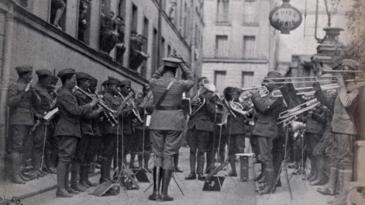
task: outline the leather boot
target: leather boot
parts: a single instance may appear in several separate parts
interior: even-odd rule
[[[207,151],[206,156],[207,165],[206,166],[205,174],[209,174],[212,169],[214,169],[213,165],[214,161],[213,156],[214,158],[214,156],[213,152],[214,153],[212,150],[208,150],[210,151]]]
[[[205,179],[204,175],[203,174],[204,166],[205,158],[204,153],[199,153],[198,151],[197,162],[197,170],[198,180],[204,181]]]
[[[235,177],[237,176],[236,163],[235,158],[232,156],[230,156],[229,161],[231,168],[231,170],[228,174],[228,176]]]
[[[42,154],[37,152],[34,152],[32,157],[33,159],[33,163],[34,171],[38,172],[37,173],[37,178],[40,177],[42,177],[46,175],[46,173],[42,171]]]
[[[168,189],[170,181],[172,176],[173,170],[164,170],[163,178],[162,183],[161,199],[159,200],[164,201],[172,201],[174,200],[173,197],[169,196],[168,193]]]
[[[80,163],[76,162],[74,162],[72,163],[71,172],[71,188],[79,192],[84,192],[88,189],[87,188],[83,186],[79,183],[80,169]]]
[[[259,189],[259,194],[263,195],[265,194],[269,194],[273,192],[275,187],[275,173],[274,169],[266,169],[265,172],[265,185],[260,191]]]
[[[308,177],[307,178],[308,181],[310,182],[314,181],[317,177],[317,173],[318,175],[317,170],[318,170],[317,166],[316,157],[311,157],[310,161],[311,165],[311,169]]]
[[[261,171],[259,175],[257,176],[255,176],[257,177],[253,180],[258,182],[261,183],[263,178],[264,178],[264,173],[265,175],[264,171],[265,173],[264,169],[265,171],[265,167],[263,163],[261,163]]]
[[[316,186],[319,185],[323,185],[327,183],[328,181],[328,176],[326,175],[325,168],[325,163],[324,158],[320,156],[321,157],[318,157],[316,161],[317,163],[317,175],[316,179],[311,182],[310,185]]]
[[[103,183],[107,181],[110,181],[111,177],[110,176],[111,164],[111,160],[107,159],[108,158],[103,158],[101,164],[101,174],[100,183]]]
[[[67,163],[63,162],[59,162],[58,164],[57,171],[57,187],[56,196],[59,197],[66,197],[68,198],[73,196],[73,195],[69,193],[66,189],[66,184],[65,184],[67,180],[66,179],[68,171],[67,168]]]
[[[352,180],[352,170],[350,169],[345,169],[343,170],[339,170],[339,176],[341,176],[341,178],[339,180],[341,181],[339,189],[340,190],[339,193],[338,197],[330,204],[335,205],[346,205],[347,203],[347,196],[350,190],[350,183]]]
[[[10,158],[11,156],[12,170],[11,179],[13,183],[20,184],[25,184],[25,182],[22,178],[20,172],[21,174],[21,162],[22,164],[21,154],[16,152],[12,152]]]
[[[65,189],[71,194],[75,194],[74,195],[81,193],[80,192],[72,188],[71,189],[69,177],[70,176],[70,172],[71,162],[68,162],[66,166],[66,171],[67,169],[66,173],[65,182],[64,181],[65,185]]]
[[[317,189],[318,192],[324,195],[335,195],[336,190],[336,186],[338,173],[338,169],[333,167],[331,167],[330,170],[329,180],[327,184],[323,187],[321,187]]]
[[[194,152],[190,152],[189,160],[190,164],[190,170],[191,170],[190,174],[186,177],[185,176],[185,180],[195,180],[196,178],[196,161],[197,161],[196,157],[196,153]]]
[[[248,181],[249,173],[248,161],[248,157],[242,157],[242,156],[239,158],[240,162],[240,178],[241,182],[246,182]]]
[[[160,171],[161,171],[160,167],[154,167],[152,171],[153,175],[153,192],[148,198],[149,200],[153,200],[155,201],[159,199],[160,197],[160,193],[159,184],[158,186],[160,179]]]

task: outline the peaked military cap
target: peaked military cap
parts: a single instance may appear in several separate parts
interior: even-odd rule
[[[36,70],[36,74],[38,75],[38,78],[49,77],[49,76],[53,76],[52,72],[46,69],[38,69],[40,70]]]
[[[91,75],[90,84],[93,86],[97,86],[98,80],[92,76]]]
[[[278,72],[276,71],[270,71],[269,73],[268,71],[267,77],[270,78],[278,78],[283,76]]]
[[[19,75],[26,73],[32,72],[33,71],[33,67],[29,65],[26,65],[22,66],[18,66],[15,68],[16,70]]]
[[[120,80],[117,79],[113,77],[109,76],[107,81],[106,84],[107,85],[116,85],[120,84]]]
[[[181,59],[174,57],[167,57],[162,59],[164,63],[164,66],[171,67],[178,67],[179,64],[182,63]]]
[[[121,87],[128,86],[130,87],[131,85],[131,81],[129,80],[122,80],[121,82],[120,80],[120,85]]]
[[[76,72],[77,80],[81,80],[85,79],[86,80],[90,80],[91,81],[93,77],[87,73],[83,72],[77,72],[77,74]]]
[[[57,76],[60,78],[62,78],[67,75],[71,75],[76,73],[76,71],[72,68],[65,68],[67,69],[62,69],[62,70],[58,72]]]

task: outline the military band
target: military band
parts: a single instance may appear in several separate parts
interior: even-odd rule
[[[270,71],[257,89],[243,89],[232,87],[226,87],[222,95],[218,94],[216,88],[205,76],[197,80],[195,92],[190,91],[194,84],[192,72],[181,59],[174,57],[163,58],[163,65],[153,74],[149,84],[144,85],[142,92],[134,92],[131,81],[110,77],[102,83],[102,90],[97,90],[98,80],[89,74],[68,68],[59,71],[56,77],[50,70],[40,69],[35,71],[38,77],[37,84],[32,85],[33,68],[29,66],[15,67],[19,77],[17,81],[9,87],[8,95],[9,117],[9,146],[12,168],[11,179],[14,183],[23,184],[27,181],[57,172],[57,197],[70,197],[98,184],[90,181],[89,172],[95,163],[100,163],[100,184],[116,181],[112,174],[116,169],[135,168],[135,158],[138,158],[138,168],[143,168],[153,176],[153,190],[149,200],[168,201],[174,200],[167,192],[174,171],[180,170],[177,166],[178,153],[185,137],[189,148],[190,173],[184,179],[206,181],[206,175],[214,172],[217,163],[230,165],[229,177],[237,177],[241,172],[241,181],[248,181],[248,147],[252,150],[256,163],[261,164],[261,173],[256,179],[259,194],[269,194],[274,192],[280,178],[281,162],[293,158],[283,155],[284,150],[291,150],[286,145],[286,133],[291,133],[293,139],[301,135],[303,142],[301,161],[310,160],[310,170],[306,179],[314,186],[324,185],[318,188],[318,192],[327,195],[339,195],[338,200],[331,204],[344,204],[352,177],[353,159],[353,143],[359,133],[354,119],[358,105],[361,86],[356,83],[356,73],[346,71],[359,70],[359,65],[355,60],[344,59],[334,68],[345,71],[335,76],[339,86],[335,92],[322,89],[319,83],[313,83],[314,95],[302,97],[302,101],[318,100],[318,104],[302,112],[289,109],[293,102],[287,102],[289,98],[275,95],[286,83],[279,72]],[[191,112],[183,110],[182,101],[183,94],[191,93]],[[177,69],[181,69],[182,78],[176,78]],[[57,80],[60,79],[62,86],[56,91]],[[154,166],[151,172],[149,162],[152,156]],[[293,118],[282,119],[283,113]],[[240,172],[236,167],[237,158],[240,165]]]

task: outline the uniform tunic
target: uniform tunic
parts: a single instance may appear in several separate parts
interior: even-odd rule
[[[176,79],[164,76],[161,77],[161,73],[158,69],[150,81],[150,87],[154,97],[154,105],[156,105],[170,83],[174,80],[174,82],[162,101],[159,107],[154,109],[151,116],[151,122],[150,127],[151,133],[152,149],[156,157],[155,162],[155,166],[170,170],[174,170],[173,155],[177,153],[181,143],[182,137],[181,133],[184,129],[186,124],[185,119],[184,111],[180,108],[182,100],[182,93],[188,91],[194,84],[191,71],[185,71],[186,80],[176,80]]]

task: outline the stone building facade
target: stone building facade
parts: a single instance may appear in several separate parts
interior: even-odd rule
[[[270,25],[268,20],[271,9],[276,5],[276,1],[266,0],[205,0],[205,14],[206,24],[204,32],[204,47],[203,68],[202,75],[207,76],[216,85],[219,93],[227,86],[232,86],[239,87],[259,85],[261,81],[268,71],[274,69],[276,64],[277,33]]]
[[[112,76],[122,79],[131,79],[133,90],[140,91],[147,82],[153,72],[159,66],[160,58],[173,54],[180,56],[190,65],[199,72],[201,63],[200,56],[201,45],[196,46],[194,42],[201,42],[195,38],[201,39],[203,23],[202,14],[203,1],[176,0],[58,0],[5,0],[0,2],[0,71],[1,84],[0,107],[0,172],[3,173],[4,165],[3,161],[6,154],[7,118],[7,102],[6,95],[9,82],[16,80],[17,76],[14,67],[21,65],[32,65],[35,70],[43,68],[49,69],[56,73],[61,69],[71,67],[79,71],[86,72],[94,76],[101,82]],[[104,33],[111,33],[118,38],[114,44],[107,40],[108,48],[104,48],[106,43],[101,44]],[[57,12],[63,13],[56,24]],[[156,54],[160,51],[160,55]]]

